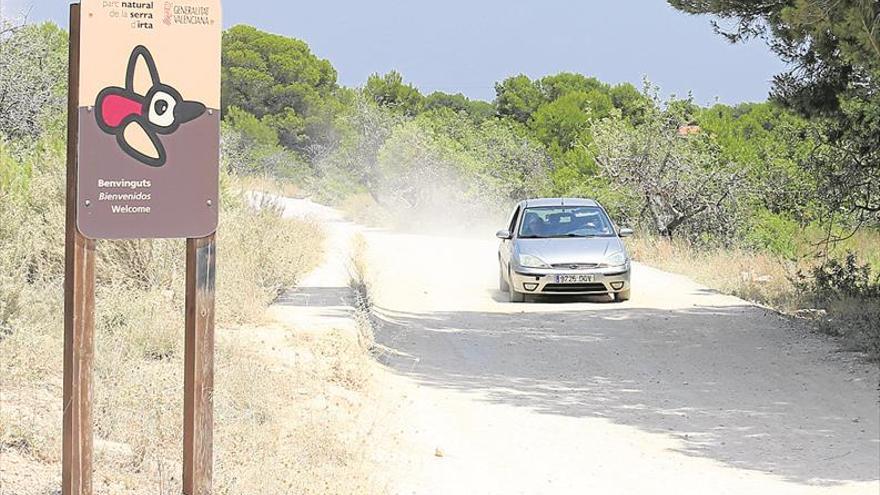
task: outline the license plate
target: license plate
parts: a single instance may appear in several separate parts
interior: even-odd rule
[[[556,275],[556,283],[569,283],[573,284],[578,283],[590,283],[595,281],[595,275]]]

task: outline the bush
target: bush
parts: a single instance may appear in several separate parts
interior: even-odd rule
[[[807,275],[801,273],[798,282],[799,288],[809,296],[815,305],[827,312],[826,316],[816,321],[820,331],[843,338],[849,348],[866,352],[873,359],[880,360],[880,276],[874,276],[869,264],[860,264],[856,255],[850,252],[842,260],[832,258],[817,266]]]
[[[19,138],[36,138],[42,134],[45,121],[53,113],[61,110],[66,99],[67,71],[67,33],[53,23],[34,25],[15,26],[0,13],[0,136]]]
[[[875,361],[880,360],[880,299],[876,298],[866,299],[862,298],[845,297],[831,301],[826,304],[828,317],[819,321],[819,327],[823,332],[842,338],[848,349],[865,352],[869,358]]]
[[[266,307],[285,289],[296,285],[301,275],[306,273],[318,263],[321,257],[323,232],[317,224],[307,221],[283,219],[279,206],[270,202],[255,206],[245,205],[241,199],[237,206],[229,209],[221,219],[218,241],[217,317],[220,322],[242,323],[259,319]]]
[[[760,209],[752,213],[750,221],[750,227],[744,234],[744,241],[746,245],[762,250],[766,250],[791,260],[799,256],[799,246],[797,241],[801,227],[794,221],[781,215],[773,213],[765,209]]]
[[[817,304],[822,305],[832,301],[846,298],[855,299],[880,299],[880,275],[873,277],[870,265],[860,264],[857,257],[854,253],[848,252],[842,260],[832,258],[815,267],[808,276],[800,274],[800,288],[809,294]]]

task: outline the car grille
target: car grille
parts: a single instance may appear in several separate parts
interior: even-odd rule
[[[590,269],[602,267],[604,266],[604,264],[598,263],[557,263],[550,266],[555,269],[569,269],[573,270]]]
[[[558,293],[565,292],[601,292],[606,293],[608,290],[603,283],[582,283],[580,284],[546,284],[541,291],[546,292],[554,292]]]

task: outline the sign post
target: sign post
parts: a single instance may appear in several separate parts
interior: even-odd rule
[[[215,265],[216,248],[214,234],[203,238],[187,240],[186,255],[186,327],[184,369],[184,436],[183,479],[184,493],[191,495],[209,495],[211,486],[213,450],[213,410],[212,405],[213,383],[214,317]]]
[[[70,8],[69,87],[68,112],[67,190],[65,252],[64,341],[62,491],[63,495],[90,495],[92,491],[92,375],[94,343],[95,262],[95,241],[85,237],[77,230],[77,191],[76,184],[78,157],[76,150],[78,139],[78,121],[77,117],[79,76],[79,44],[80,6],[74,3]]]
[[[70,44],[65,285],[63,495],[92,495],[92,368],[94,349],[95,239],[187,238],[183,494],[208,495],[211,491],[212,468],[215,236],[218,221],[219,169],[221,0],[177,0],[138,2],[115,0],[85,0],[70,6]]]

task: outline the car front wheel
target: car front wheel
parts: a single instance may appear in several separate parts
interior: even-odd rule
[[[513,284],[508,284],[509,301],[513,303],[520,303],[525,302],[525,294],[515,290]]]
[[[502,293],[510,291],[510,287],[504,275],[503,267],[499,265],[499,289]]]
[[[614,299],[616,302],[620,302],[627,301],[631,298],[631,292],[630,288],[625,290],[621,291],[614,294]]]

